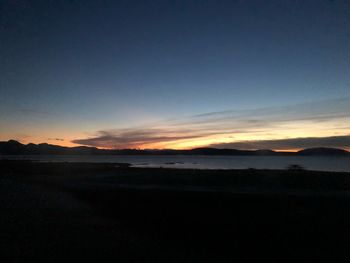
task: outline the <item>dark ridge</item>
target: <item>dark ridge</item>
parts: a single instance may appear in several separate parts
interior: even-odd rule
[[[74,147],[66,147],[48,144],[46,143],[36,144],[30,143],[26,145],[14,140],[10,140],[6,142],[0,142],[0,155],[35,155],[40,154],[51,155],[196,155],[227,156],[326,156],[350,156],[349,152],[341,149],[331,148],[315,148],[305,149],[298,152],[276,152],[270,149],[256,150],[221,149],[211,148],[198,148],[187,150],[175,150],[171,149],[157,150],[120,149],[100,149],[93,147],[82,146]]]
[[[336,155],[334,156],[341,155],[349,155],[349,152],[341,149],[335,148],[330,148],[321,147],[317,148],[311,148],[302,150],[297,153],[300,155],[309,155],[307,156],[316,155]]]

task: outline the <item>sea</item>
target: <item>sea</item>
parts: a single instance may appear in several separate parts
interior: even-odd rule
[[[156,167],[167,168],[190,169],[279,169],[287,169],[291,165],[297,165],[307,170],[346,172],[350,172],[350,156],[263,156],[210,156],[168,155],[150,156],[140,155],[77,155],[0,155],[0,160],[28,160],[42,162],[80,162],[103,163],[129,163],[134,167],[152,168]]]

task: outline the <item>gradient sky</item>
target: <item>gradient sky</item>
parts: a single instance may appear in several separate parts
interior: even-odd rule
[[[205,146],[233,148],[271,148],[279,150],[292,150],[307,147],[326,146],[350,149],[350,0],[290,0],[172,1],[114,1],[0,0],[0,140],[16,139],[22,142],[44,142],[68,146],[83,145],[111,148],[187,148]]]

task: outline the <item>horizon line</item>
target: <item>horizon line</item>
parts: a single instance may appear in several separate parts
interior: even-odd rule
[[[132,150],[135,151],[189,151],[197,149],[205,149],[226,150],[230,150],[247,151],[251,152],[260,151],[272,151],[278,153],[296,153],[308,149],[338,149],[350,153],[350,151],[346,149],[339,147],[326,147],[322,146],[318,147],[314,147],[298,148],[286,150],[276,149],[268,149],[264,148],[258,149],[252,149],[232,148],[228,148],[204,147],[198,147],[187,149],[182,149],[162,148],[158,148],[153,149],[149,148],[106,148],[99,147],[89,146],[82,145],[78,146],[64,146],[55,144],[51,144],[46,142],[40,143],[31,143],[31,142],[26,144],[14,139],[10,139],[6,141],[0,141],[0,143],[16,142],[22,145],[26,145],[27,146],[31,144],[34,145],[48,145],[63,148],[73,149],[76,148],[88,148],[101,150],[118,151]]]

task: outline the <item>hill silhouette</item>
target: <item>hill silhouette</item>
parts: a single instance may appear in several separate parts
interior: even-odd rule
[[[341,149],[333,148],[312,148],[306,149],[296,152],[277,152],[269,149],[259,150],[249,150],[227,149],[205,148],[198,148],[187,150],[174,150],[170,149],[160,150],[149,150],[127,149],[100,149],[93,147],[80,146],[74,147],[66,147],[44,143],[38,144],[28,143],[30,144],[23,144],[14,140],[0,142],[0,154],[5,155],[35,155],[39,154],[52,155],[215,155],[238,156],[315,156],[319,155],[334,156],[350,156],[350,152]]]
[[[300,155],[310,156],[315,155],[332,155],[336,156],[341,155],[348,155],[349,153],[349,152],[342,149],[334,148],[330,148],[321,147],[317,148],[311,148],[302,150],[297,153]]]

